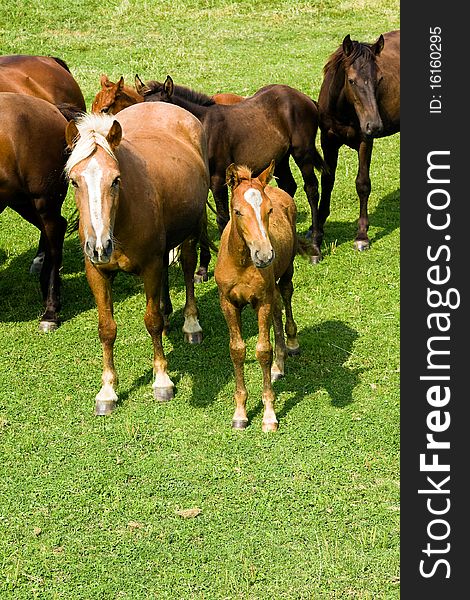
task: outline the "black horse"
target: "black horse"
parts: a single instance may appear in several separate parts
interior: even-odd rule
[[[324,77],[318,100],[322,149],[327,169],[323,171],[321,179],[322,188],[318,217],[319,228],[312,230],[315,245],[320,247],[323,237],[323,226],[330,212],[330,200],[334,183],[339,149],[344,144],[357,151],[359,164],[356,180],[356,188],[360,203],[360,213],[355,246],[359,251],[369,247],[368,230],[369,224],[367,206],[371,188],[369,172],[374,138],[392,135],[400,130],[400,31],[396,30],[380,36],[374,45],[352,41],[348,34],[341,45],[330,57],[324,68]]]

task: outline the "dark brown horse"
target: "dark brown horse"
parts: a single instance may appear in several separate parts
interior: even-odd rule
[[[88,114],[76,123],[70,120],[66,132],[67,142],[73,149],[65,169],[75,190],[75,198],[79,214],[79,233],[85,256],[86,275],[97,304],[100,339],[103,351],[102,387],[96,397],[95,414],[107,415],[115,408],[117,377],[114,365],[113,350],[117,328],[114,318],[111,284],[116,272],[120,270],[140,275],[143,280],[147,303],[144,321],[153,342],[154,354],[154,397],[162,401],[172,399],[174,385],[168,374],[162,343],[164,320],[160,305],[169,250],[182,243],[181,258],[186,288],[183,331],[187,340],[194,343],[201,342],[202,336],[194,295],[193,277],[197,260],[196,245],[205,211],[209,182],[205,136],[200,122],[186,111],[171,105],[139,103],[116,115]]]
[[[324,68],[324,77],[318,100],[318,107],[320,116],[321,144],[327,168],[322,175],[322,188],[318,227],[313,229],[313,239],[319,247],[323,238],[323,226],[330,212],[330,201],[335,179],[339,148],[344,144],[358,152],[358,171],[356,179],[356,188],[360,203],[360,212],[355,246],[359,251],[369,247],[368,231],[369,223],[367,208],[371,187],[369,172],[374,139],[391,135],[399,131],[400,125],[400,32],[399,30],[380,35],[375,43],[369,44],[352,41],[347,34],[342,44],[330,57]]]
[[[117,82],[112,82],[107,75],[103,74],[100,79],[101,89],[96,95],[92,103],[91,111],[95,113],[116,114],[127,107],[145,100],[144,95],[132,87],[125,84],[122,75]],[[243,97],[232,93],[219,93],[212,96],[211,99],[218,104],[234,104],[243,100]],[[135,80],[137,89],[141,90],[145,89],[145,85],[140,79],[137,74]]]
[[[289,160],[291,155],[301,172],[304,183],[304,189],[311,209],[312,227],[317,229],[318,181],[315,170],[323,170],[324,162],[315,145],[318,122],[318,113],[316,103],[302,92],[286,85],[270,85],[262,88],[252,96],[237,104],[226,106],[217,104],[208,96],[174,84],[170,76],[164,83],[147,82],[144,92],[145,100],[171,102],[186,109],[200,119],[207,135],[211,188],[216,204],[218,229],[222,232],[229,219],[228,206],[228,194],[225,177],[227,167],[232,163],[247,165],[255,175],[261,173],[274,158],[276,166],[275,174],[278,186],[294,198],[297,186],[290,169]],[[320,254],[320,248],[313,246],[312,261],[316,261]]]
[[[40,331],[51,331],[59,325],[60,296],[60,282],[59,271],[62,260],[62,250],[66,221],[61,215],[61,208],[67,192],[67,182],[63,174],[66,158],[65,130],[67,121],[58,109],[49,102],[29,95],[5,92],[0,94],[0,213],[8,206],[40,230],[45,254],[40,276],[40,283],[45,309],[40,321]]]
[[[235,398],[236,407],[231,426],[237,429],[245,429],[248,423],[246,408],[247,392],[243,374],[246,349],[241,332],[241,309],[250,303],[257,313],[259,334],[255,352],[263,373],[263,389],[262,398],[264,405],[262,431],[275,431],[279,427],[274,408],[274,392],[271,381],[277,380],[284,375],[284,362],[287,354],[298,354],[297,327],[293,319],[291,301],[293,290],[292,282],[294,257],[299,248],[296,233],[296,207],[292,198],[283,190],[268,185],[274,170],[274,161],[255,179],[248,168],[231,165],[227,170],[227,183],[232,191],[230,220],[222,235],[215,270],[215,277],[219,291],[221,307],[228,326],[230,338],[230,352],[234,368],[236,385]],[[285,306],[287,343],[284,337],[281,304],[281,296]],[[270,338],[271,324],[274,324],[275,347],[274,356]]]
[[[69,106],[73,110],[86,112],[86,104],[81,90],[77,82],[72,75],[66,62],[57,57],[28,55],[5,55],[0,57],[0,92],[11,92],[20,93],[40,98],[60,107],[65,111]],[[38,250],[30,269],[32,273],[40,273],[43,264],[45,252],[45,240],[41,234]]]

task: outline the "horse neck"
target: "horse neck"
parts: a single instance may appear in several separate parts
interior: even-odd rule
[[[192,113],[195,116],[202,122],[207,114],[207,111],[211,108],[209,107],[200,105],[176,94],[172,95],[172,102],[176,105],[181,107]]]

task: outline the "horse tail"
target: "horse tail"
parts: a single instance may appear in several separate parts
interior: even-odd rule
[[[66,70],[67,70],[70,74],[71,72],[67,64],[63,59],[53,56],[49,57],[54,60],[56,62]]]
[[[327,164],[324,160],[324,159],[315,146],[314,148],[310,153],[312,157],[313,164],[315,169],[321,173],[328,173],[329,169]]]
[[[73,211],[72,215],[68,221],[67,227],[66,230],[66,236],[69,237],[79,229],[79,212],[77,208],[75,208],[74,213]]]
[[[210,248],[216,255],[218,252],[218,247],[214,243],[209,237],[207,223],[207,213],[205,212],[201,226],[199,234],[199,243],[201,247]],[[211,206],[207,200],[207,205],[213,210]]]

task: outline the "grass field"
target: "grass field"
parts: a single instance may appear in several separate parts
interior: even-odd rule
[[[275,384],[280,431],[262,435],[261,372],[255,357],[256,321],[250,308],[243,313],[244,332],[248,343],[246,372],[250,425],[244,433],[230,430],[234,385],[226,327],[213,278],[195,289],[205,338],[201,347],[185,346],[181,334],[184,287],[179,267],[171,267],[172,330],[164,342],[171,377],[177,386],[175,399],[159,406],[152,399],[151,343],[143,323],[145,297],[140,280],[120,274],[115,281],[116,349],[120,403],[111,418],[94,418],[94,397],[100,385],[101,355],[94,302],[84,275],[82,254],[76,235],[65,239],[63,270],[63,325],[52,335],[37,333],[41,306],[38,280],[27,273],[37,245],[38,232],[8,209],[0,215],[0,598],[103,599],[388,599],[399,598],[399,143],[399,135],[376,141],[371,167],[370,251],[358,254],[352,247],[359,209],[354,185],[357,163],[355,152],[342,148],[330,216],[325,227],[324,260],[316,267],[297,257],[293,306],[303,354],[288,360],[285,379]],[[319,1],[127,0],[118,1],[0,0],[1,53],[51,54],[66,59],[90,106],[103,72],[131,83],[136,72],[144,79],[162,79],[169,73],[174,81],[208,93],[227,91],[248,95],[267,83],[287,83],[317,98],[324,62],[348,32],[353,39],[373,42],[380,33],[400,27],[398,0]],[[308,207],[296,166],[299,233],[308,228]],[[70,192],[63,210],[70,217],[75,204]]]

